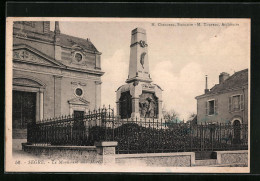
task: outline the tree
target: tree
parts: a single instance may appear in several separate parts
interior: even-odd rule
[[[196,118],[197,114],[193,112],[191,113],[190,114],[188,118],[187,123],[197,124],[196,123]]]
[[[168,111],[163,111],[163,115],[165,120],[165,124],[169,127],[172,127],[174,123],[180,123],[183,121],[179,119],[179,113],[178,113],[173,109],[172,109]]]
[[[179,114],[173,109],[172,109],[168,111],[164,111],[163,114],[165,120],[177,120],[175,119],[179,118]]]
[[[195,118],[196,114],[197,113],[191,112],[193,113],[190,113],[188,120],[193,120]]]

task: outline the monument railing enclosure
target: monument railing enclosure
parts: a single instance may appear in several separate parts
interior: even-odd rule
[[[41,121],[40,123],[28,124],[27,135],[27,140],[28,144],[41,145],[93,146],[96,141],[117,141],[116,153],[122,154],[127,153],[152,153],[167,152],[208,151],[231,150],[243,150],[248,149],[248,125],[246,124],[235,125],[219,123],[212,124],[208,123],[195,124],[187,123],[175,123],[169,120],[160,120],[152,118],[121,119],[114,115],[114,110],[110,108],[103,108],[89,112],[83,116],[62,116],[58,118],[49,119]]]

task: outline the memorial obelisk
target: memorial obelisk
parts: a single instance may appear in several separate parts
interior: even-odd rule
[[[116,92],[117,96],[116,100],[117,106],[117,114],[123,119],[138,119],[138,120],[146,118],[160,119],[163,118],[162,113],[162,89],[157,85],[153,83],[151,78],[149,70],[148,49],[147,39],[146,34],[146,30],[141,28],[137,28],[132,30],[131,37],[130,54],[129,71],[128,78],[125,84],[119,87]]]

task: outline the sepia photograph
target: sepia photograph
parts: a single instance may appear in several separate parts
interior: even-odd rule
[[[251,24],[250,19],[240,19],[172,18],[45,18],[7,17],[6,22],[6,96],[5,141],[5,172],[136,172],[163,173],[250,173],[250,28]]]

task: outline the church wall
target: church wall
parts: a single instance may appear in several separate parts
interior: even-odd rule
[[[96,83],[93,81],[88,81],[87,83],[85,95],[87,101],[88,100],[90,102],[89,109],[91,110],[95,109],[96,99]]]
[[[69,100],[76,97],[74,94],[72,87],[72,84],[71,83],[73,80],[69,78],[63,77],[62,76],[61,83],[61,88],[62,86],[61,93],[62,94],[61,101],[61,114],[64,115],[69,115],[70,113],[68,100]]]
[[[15,35],[13,39],[14,45],[23,44],[27,45],[35,49],[36,49],[41,52],[52,58],[54,58],[54,45],[50,44],[51,43],[46,43],[35,41],[29,41],[25,39],[17,38],[15,38]]]
[[[39,33],[44,33],[44,23],[48,23],[49,22],[37,21],[23,21],[25,22],[18,21],[20,22],[15,22],[14,25],[15,28],[19,28],[20,30],[22,24],[23,26],[22,25],[23,30],[27,31],[31,31]],[[48,30],[50,25],[47,25],[49,26],[45,28],[48,28]]]
[[[46,89],[44,93],[44,118],[54,117],[55,115],[54,109],[55,105],[54,100],[55,96],[54,91],[54,79],[53,75],[39,75],[39,79],[40,77],[45,83],[46,81]],[[50,106],[51,105],[53,106]]]
[[[62,97],[61,98],[61,114],[63,115],[67,115],[70,113],[68,101],[74,98],[77,98],[75,91],[76,88],[80,88],[84,91],[83,92],[82,98],[88,101],[89,103],[88,109],[92,111],[95,107],[95,101],[96,103],[95,96],[95,81],[93,80],[69,78],[67,77],[62,77],[61,80],[61,88],[62,86],[61,93]]]
[[[96,76],[91,75],[87,75],[86,73],[75,72],[69,71],[61,71],[56,68],[48,68],[41,66],[27,64],[15,62],[14,65],[15,69],[14,70],[14,76],[20,76],[33,77],[38,79],[43,82],[46,86],[44,93],[44,115],[43,113],[44,118],[48,118],[63,115],[69,115],[70,113],[68,100],[78,97],[75,94],[75,89],[78,87],[83,90],[83,99],[89,101],[88,109],[91,110],[95,109],[95,105],[100,108],[101,96],[101,87],[100,83],[101,78]],[[55,81],[55,86],[53,85]],[[78,85],[73,85],[76,83]]]
[[[95,68],[97,69],[101,69],[101,56],[97,54],[96,55],[96,60],[95,64],[96,62]]]
[[[66,65],[70,64],[72,61],[72,53],[70,48],[63,48],[62,46],[61,51],[61,63],[65,64]]]
[[[100,56],[93,53],[85,52],[84,53],[80,51],[74,50],[70,49],[72,48],[67,48],[63,47],[61,49],[61,62],[66,65],[68,65],[72,67],[83,68],[91,69],[95,69],[96,67],[96,56]],[[75,52],[79,53],[83,56],[82,61],[78,62],[75,60],[74,55],[75,57]],[[100,67],[98,63],[97,65],[99,67]]]

